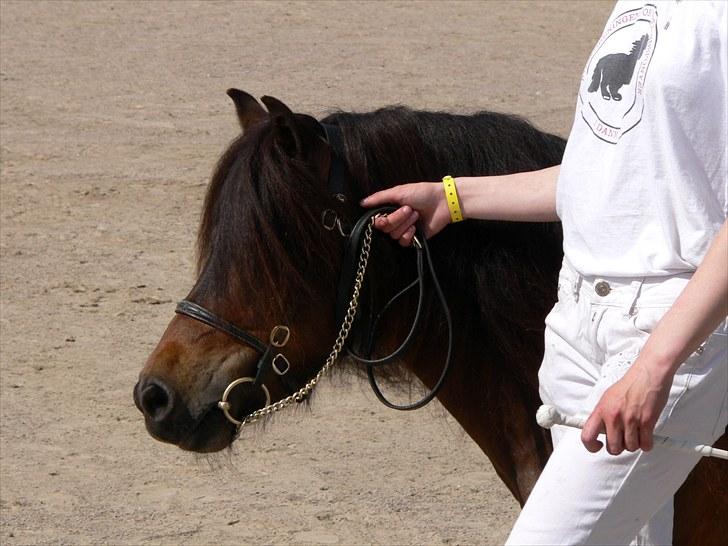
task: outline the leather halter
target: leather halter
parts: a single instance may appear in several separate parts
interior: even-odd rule
[[[350,346],[345,347],[349,356],[365,365],[370,384],[377,398],[388,407],[399,410],[412,410],[420,408],[434,399],[442,387],[450,369],[452,353],[452,322],[448,306],[436,275],[426,239],[418,224],[413,244],[417,253],[417,278],[389,300],[371,322],[365,349],[366,356],[354,353]],[[374,375],[374,368],[392,363],[401,356],[411,343],[421,321],[425,297],[425,261],[437,297],[444,313],[448,330],[448,343],[445,363],[439,378],[429,393],[415,403],[400,405],[390,402],[383,394]],[[202,306],[184,299],[177,305],[175,312],[196,320],[225,333],[234,339],[253,348],[260,354],[255,377],[240,378],[230,383],[218,405],[232,422],[241,423],[230,416],[227,398],[232,388],[242,383],[252,383],[254,387],[259,387],[266,393],[266,405],[270,404],[270,394],[263,380],[270,370],[274,371],[284,384],[289,395],[298,389],[288,374],[291,367],[288,360],[279,349],[286,345],[291,332],[287,326],[280,325],[273,327],[267,344],[251,333],[219,317]],[[336,319],[340,322],[346,310],[347,301],[350,296],[363,234],[372,217],[394,211],[396,207],[389,206],[365,211],[347,234],[337,213],[331,209],[323,210],[322,221],[325,228],[331,230],[337,227],[342,236],[348,238],[337,292]],[[418,285],[418,302],[416,312],[408,334],[400,346],[387,356],[374,359],[370,358],[379,320],[395,301]],[[340,203],[351,197],[348,188],[351,184],[347,166],[343,159],[343,142],[340,128],[334,125],[320,124],[324,138],[331,151],[331,161],[328,180],[329,191]]]
[[[175,313],[187,316],[225,333],[234,339],[251,347],[261,354],[257,366],[256,376],[245,382],[250,382],[256,387],[260,386],[264,391],[269,402],[270,396],[263,380],[270,370],[275,372],[290,393],[294,392],[297,388],[287,375],[291,366],[287,358],[278,350],[287,344],[290,336],[290,330],[287,326],[277,325],[271,331],[267,345],[254,335],[219,317],[203,307],[188,300],[182,300],[176,305]]]

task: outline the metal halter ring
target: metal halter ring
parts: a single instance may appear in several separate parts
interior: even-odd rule
[[[234,388],[240,384],[245,383],[254,383],[255,379],[251,377],[243,377],[231,382],[224,391],[222,398],[217,405],[221,409],[228,420],[239,427],[243,425],[243,422],[236,419],[230,414],[230,404],[227,400],[229,395]],[[261,387],[265,394],[266,398],[265,406],[269,406],[271,402],[270,394],[267,388],[264,384],[260,384]]]
[[[281,325],[276,325],[271,331],[269,339],[270,344],[275,347],[282,347],[286,345],[290,337],[290,330],[287,326]]]
[[[324,228],[330,231],[334,230],[336,228],[338,220],[338,215],[334,210],[330,209],[325,209],[322,213],[322,223]]]

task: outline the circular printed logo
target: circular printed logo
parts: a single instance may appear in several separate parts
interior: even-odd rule
[[[596,137],[609,143],[615,143],[627,132],[632,129],[640,122],[644,106],[643,89],[647,72],[657,41],[657,10],[654,5],[648,4],[640,8],[626,11],[612,18],[594,49],[583,73],[579,96],[581,115]]]

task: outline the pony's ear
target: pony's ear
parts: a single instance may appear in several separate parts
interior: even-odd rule
[[[270,96],[264,96],[260,99],[267,108],[274,131],[275,141],[284,151],[289,157],[297,157],[301,155],[303,151],[298,133],[296,119],[294,114],[282,101]]]
[[[267,112],[257,101],[254,97],[247,93],[238,89],[232,88],[227,90],[227,94],[234,102],[239,122],[243,131],[252,124],[262,120],[267,116]]]
[[[289,157],[306,162],[314,168],[319,178],[326,181],[330,164],[330,150],[324,139],[323,127],[313,117],[303,114],[295,114],[282,102],[274,97],[265,96],[260,99],[267,108],[273,129],[274,144]]]

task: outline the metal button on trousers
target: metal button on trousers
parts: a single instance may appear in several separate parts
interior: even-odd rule
[[[595,291],[599,296],[603,297],[609,294],[611,290],[609,283],[605,281],[600,281],[595,284]]]

